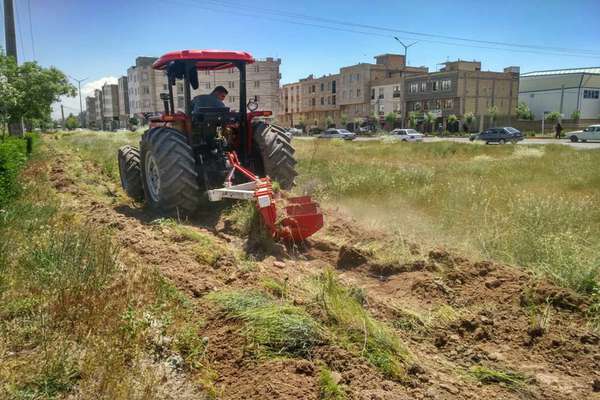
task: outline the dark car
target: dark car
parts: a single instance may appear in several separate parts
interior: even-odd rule
[[[515,128],[509,127],[497,127],[488,129],[478,134],[471,135],[470,141],[479,140],[484,141],[486,144],[494,142],[498,143],[503,144],[507,142],[515,143],[519,141],[523,140],[523,136],[521,132]]]

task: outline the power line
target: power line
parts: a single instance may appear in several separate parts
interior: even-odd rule
[[[237,10],[212,8],[196,3],[183,3],[172,0],[168,1],[166,0],[160,1],[156,2],[162,4],[169,3],[188,6],[192,6],[207,11],[224,14],[244,16],[254,18],[259,18],[279,22],[283,22],[297,25],[314,27],[331,30],[386,38],[393,39],[393,36],[381,33],[364,31],[346,28],[342,28],[319,24],[285,19],[266,16],[255,11],[243,12]],[[454,46],[494,50],[501,51],[519,53],[577,57],[599,59],[600,55],[564,53],[541,51],[518,49],[514,49],[456,43],[448,42],[437,40],[408,37],[403,37],[400,39],[413,40],[418,40],[424,42]]]
[[[298,18],[317,21],[346,26],[351,26],[379,31],[402,33],[417,36],[468,42],[491,45],[510,47],[525,48],[566,52],[585,53],[600,56],[600,55],[591,50],[539,45],[515,43],[485,40],[445,35],[403,30],[395,28],[377,26],[353,22],[307,15],[269,8],[261,7],[258,11],[280,16]],[[204,0],[221,7],[233,7],[236,9],[244,9],[252,11],[258,10],[255,6],[250,7],[242,4],[230,1]]]
[[[34,38],[32,21],[30,0],[27,1],[28,9],[29,23],[30,29],[30,33],[32,49],[33,59],[35,62],[36,58],[35,45]]]

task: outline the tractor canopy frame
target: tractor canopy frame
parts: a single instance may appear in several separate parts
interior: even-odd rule
[[[192,112],[191,99],[191,88],[197,89],[199,85],[198,78],[198,71],[213,71],[237,68],[239,72],[239,98],[240,128],[241,132],[248,132],[247,93],[246,80],[246,65],[256,62],[249,52],[221,50],[183,50],[166,53],[153,63],[152,67],[157,70],[164,70],[168,76],[169,108],[172,114],[174,110],[174,102],[173,87],[177,79],[184,79],[184,106],[186,115],[191,116]],[[247,148],[246,135],[240,135],[242,149]],[[241,155],[245,159],[245,154]]]

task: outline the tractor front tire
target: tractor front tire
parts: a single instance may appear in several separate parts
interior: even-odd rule
[[[253,139],[259,153],[263,161],[264,173],[274,180],[277,181],[282,189],[287,190],[291,189],[294,185],[294,180],[297,175],[295,168],[297,162],[294,157],[295,150],[291,144],[291,139],[281,127],[260,122],[253,127]]]
[[[201,196],[195,159],[192,149],[187,143],[183,135],[172,128],[161,127],[148,130],[142,137],[141,141],[142,179],[146,204],[152,209],[162,214],[179,217],[192,215],[197,209]]]
[[[142,201],[144,197],[144,193],[141,174],[141,161],[139,149],[131,146],[127,145],[118,149],[118,161],[121,184],[128,196],[137,201]]]

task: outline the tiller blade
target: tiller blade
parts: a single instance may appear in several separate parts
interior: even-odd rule
[[[259,178],[250,171],[240,165],[235,153],[231,152],[227,154],[232,169],[225,183],[225,187],[220,189],[208,190],[209,201],[218,201],[225,198],[252,200],[256,202],[256,206],[263,220],[265,226],[273,237],[287,241],[296,242],[302,241],[321,229],[323,225],[323,217],[318,204],[308,196],[304,196],[284,198],[274,194],[271,181],[268,177],[264,178]],[[251,181],[236,185],[231,183],[235,169],[247,177]],[[282,216],[278,217],[278,208],[283,210]]]

